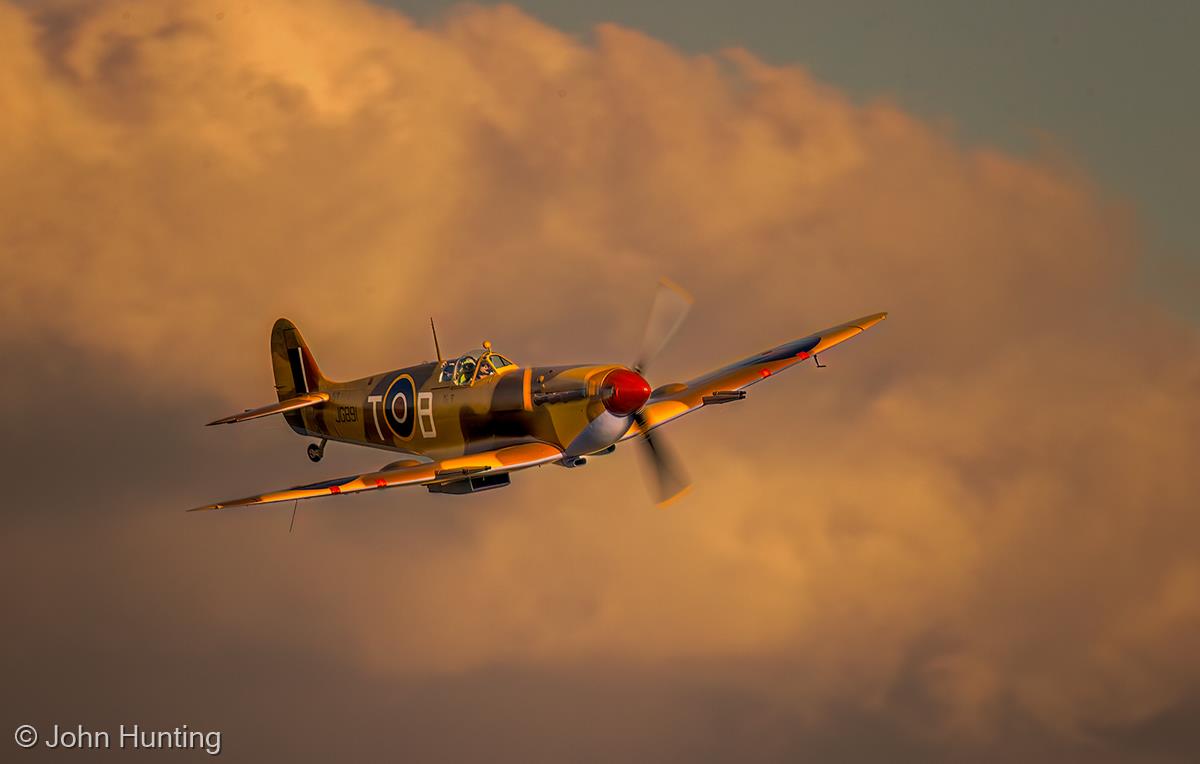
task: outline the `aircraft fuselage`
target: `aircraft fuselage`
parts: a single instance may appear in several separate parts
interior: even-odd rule
[[[320,389],[331,396],[326,403],[284,415],[290,425],[298,434],[434,458],[472,454],[535,441],[557,445],[570,457],[602,450],[624,436],[634,421],[631,416],[614,416],[596,397],[602,379],[620,365],[509,366],[467,385],[441,379],[442,363],[429,362],[346,382],[323,381]],[[538,405],[539,396],[577,391],[584,387],[591,393],[587,399],[558,401],[550,405]]]

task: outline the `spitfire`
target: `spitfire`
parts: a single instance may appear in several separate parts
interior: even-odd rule
[[[286,319],[276,321],[271,334],[271,356],[278,402],[216,420],[209,425],[236,423],[278,414],[301,436],[318,439],[306,447],[310,460],[320,462],[328,440],[392,451],[398,457],[375,472],[333,479],[199,507],[191,511],[260,505],[421,484],[434,493],[463,494],[509,486],[512,472],[545,464],[579,468],[591,457],[612,453],[621,441],[639,441],[652,470],[654,496],[661,505],[683,494],[690,480],[656,431],[661,425],[701,408],[743,400],[749,387],[809,358],[819,365],[817,355],[885,320],[887,313],[871,314],[769,349],[690,380],[652,388],[645,375],[648,366],[677,331],[693,302],[680,286],[663,279],[657,293],[639,357],[634,364],[523,366],[484,343],[481,349],[443,360],[434,331],[438,359],[348,382],[327,379],[296,326]]]

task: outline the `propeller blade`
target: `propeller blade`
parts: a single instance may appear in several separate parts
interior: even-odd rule
[[[633,369],[642,374],[646,368],[662,350],[681,325],[692,305],[694,299],[685,289],[664,277],[660,280],[643,339],[641,351]]]
[[[652,488],[655,501],[660,507],[668,504],[682,495],[690,488],[690,480],[680,462],[661,436],[647,429],[647,422],[639,412],[634,419],[642,430],[639,440],[645,445],[642,449],[653,472],[654,484]]]

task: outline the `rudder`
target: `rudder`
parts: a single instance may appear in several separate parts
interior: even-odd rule
[[[327,382],[320,370],[312,353],[297,327],[289,319],[281,318],[274,323],[271,335],[271,352],[276,391],[280,402],[306,393],[319,392]]]

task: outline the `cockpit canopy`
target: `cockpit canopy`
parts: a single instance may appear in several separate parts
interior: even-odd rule
[[[495,374],[508,367],[516,367],[512,361],[490,349],[490,343],[486,343],[482,350],[471,351],[456,358],[444,361],[439,374],[439,382],[445,383],[450,382],[456,385],[471,385],[476,381]]]

